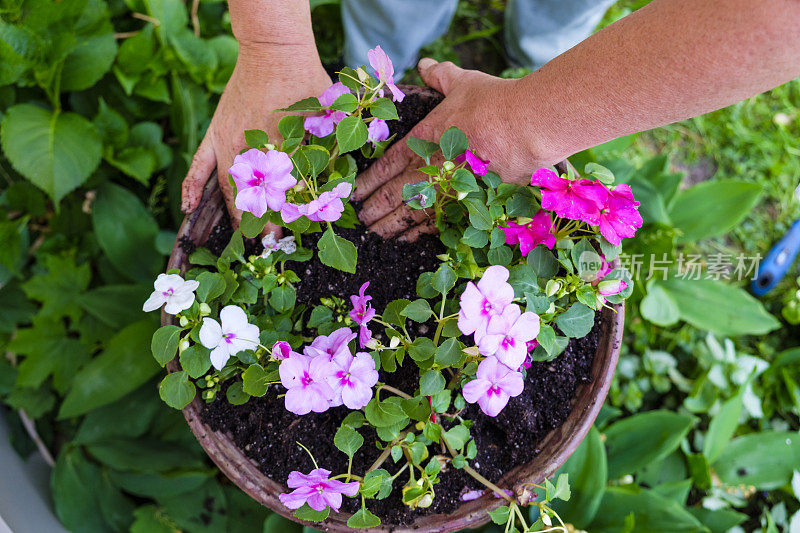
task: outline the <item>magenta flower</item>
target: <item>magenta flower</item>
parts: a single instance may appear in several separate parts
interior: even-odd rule
[[[336,406],[342,403],[350,409],[358,410],[366,406],[372,398],[372,388],[377,382],[379,378],[373,358],[368,352],[358,352],[356,356],[340,357],[335,361],[337,368],[328,379],[328,383],[332,387],[334,394],[331,405]]]
[[[373,297],[364,294],[370,283],[366,282],[360,287],[358,295],[351,295],[350,298],[353,308],[349,313],[350,318],[360,327],[359,334],[359,342],[361,347],[364,348],[367,342],[372,338],[372,331],[367,327],[367,323],[374,318],[376,312],[369,302]]]
[[[556,243],[549,212],[540,209],[527,224],[520,224],[509,222],[507,227],[499,228],[505,233],[506,239],[506,244],[515,244],[519,243],[521,252],[523,257],[527,256],[537,245],[544,244],[547,248],[552,249]]]
[[[337,480],[330,479],[331,471],[317,467],[308,474],[303,474],[297,471],[290,472],[287,481],[288,488],[295,490],[290,493],[279,494],[280,501],[289,509],[298,509],[306,503],[316,511],[321,511],[329,506],[334,512],[338,512],[342,502],[342,494],[352,497],[358,493],[360,486],[359,482],[353,482],[347,483]]]
[[[368,129],[368,140],[375,146],[378,142],[383,141],[389,138],[390,133],[386,120],[374,118],[370,123]]]
[[[531,367],[533,362],[532,353],[539,344],[537,340],[534,339],[527,342],[526,345],[527,353],[526,357],[519,370],[521,371],[523,368],[527,370]]]
[[[348,345],[357,335],[345,326],[334,331],[329,336],[320,335],[313,340],[311,345],[304,348],[304,355],[314,358],[321,358],[330,362],[343,355],[352,356]]]
[[[497,416],[507,404],[510,397],[515,397],[522,393],[524,386],[522,374],[499,363],[495,357],[488,357],[481,362],[478,368],[476,378],[464,385],[462,392],[465,400],[469,403],[477,403],[485,414],[492,417]]]
[[[284,341],[277,341],[273,346],[271,352],[274,359],[278,360],[282,360],[287,359],[293,356],[300,356],[300,353],[294,352],[288,342]]]
[[[601,255],[602,263],[600,268],[596,274],[595,279],[590,283],[595,286],[612,270],[609,263],[606,261],[605,257]]]
[[[306,117],[304,121],[304,127],[306,131],[318,137],[324,137],[331,134],[334,130],[335,125],[349,114],[343,111],[325,109],[323,115]],[[336,82],[326,89],[318,98],[320,105],[324,107],[331,106],[339,96],[351,92],[342,82]]]
[[[506,306],[510,304],[514,297],[513,288],[507,282],[510,273],[504,266],[494,265],[487,268],[477,286],[473,282],[468,283],[460,299],[460,308],[458,322],[458,327],[463,334],[474,334],[477,343],[485,333],[491,317],[502,313]]]
[[[538,315],[530,311],[523,313],[517,304],[509,304],[500,315],[491,316],[486,333],[478,343],[479,352],[487,356],[494,356],[502,363],[511,369],[518,370],[525,360],[528,351],[527,343],[537,337],[540,327],[540,321]]]
[[[628,286],[627,282],[623,280],[603,280],[597,286],[599,294],[604,296],[615,295],[620,293],[625,290]]]
[[[304,415],[312,411],[317,412],[324,412],[329,408],[331,400],[334,396],[334,392],[326,381],[336,367],[324,357],[317,357],[313,358],[297,354],[280,362],[279,373],[282,385],[288,390],[285,396],[285,406],[287,410],[298,415]]]
[[[285,192],[298,182],[291,174],[293,167],[291,160],[286,153],[275,150],[271,150],[265,153],[257,149],[251,149],[235,157],[233,166],[229,169],[237,188],[237,194],[235,200],[235,206],[239,209],[249,212],[260,218],[268,208],[274,211],[280,211],[286,201]]]
[[[484,161],[481,159],[470,150],[466,150],[464,154],[460,155],[455,158],[455,162],[460,163],[466,161],[475,175],[480,176],[485,176],[488,171],[489,160]]]
[[[403,92],[394,84],[393,76],[394,72],[393,64],[387,55],[379,45],[368,51],[367,56],[370,64],[375,70],[374,75],[379,81],[384,83],[392,91],[392,99],[397,102],[402,102],[405,96]]]
[[[569,180],[558,176],[551,170],[542,168],[532,174],[530,185],[541,187],[541,204],[544,209],[554,211],[559,217],[574,220],[580,220],[592,225],[598,225],[600,220],[600,212],[606,201],[609,192],[601,183],[588,179]]]
[[[348,181],[337,185],[330,191],[326,191],[320,194],[318,198],[313,200],[306,204],[295,204],[285,203],[281,211],[281,215],[284,222],[289,223],[295,221],[301,216],[307,216],[309,220],[321,222],[321,221],[334,222],[340,218],[344,210],[344,206],[342,199],[347,198],[352,190],[352,186]]]
[[[600,232],[613,246],[618,246],[624,238],[633,237],[637,229],[642,226],[643,220],[637,209],[640,203],[634,199],[633,193],[627,184],[621,183],[608,193],[606,201],[599,214],[599,226]]]

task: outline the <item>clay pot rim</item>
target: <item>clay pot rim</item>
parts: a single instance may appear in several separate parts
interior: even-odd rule
[[[560,468],[586,436],[599,412],[609,389],[618,358],[624,323],[624,303],[603,309],[601,316],[603,329],[591,369],[592,381],[578,386],[569,415],[562,425],[554,429],[539,443],[540,453],[530,462],[513,468],[497,483],[501,486],[518,486],[522,483],[539,483]],[[261,504],[293,521],[330,531],[354,531],[345,524],[349,515],[345,513],[333,513],[322,523],[299,521],[279,500],[277,495],[287,489],[261,472],[254,463],[235,445],[227,434],[213,431],[200,420],[202,400],[197,396],[182,412],[191,430],[208,455],[229,479]],[[423,531],[445,533],[469,527],[477,527],[490,520],[487,512],[501,505],[503,501],[490,495],[485,495],[477,499],[465,503],[448,515],[433,514],[419,517],[409,526],[385,525],[361,531],[384,532],[416,532]],[[168,264],[169,269],[178,268],[184,274],[188,261],[188,256],[178,242],[183,237],[189,237],[194,242],[204,242],[211,230],[224,217],[225,207],[215,174],[206,186],[198,208],[186,217],[179,230]],[[166,365],[169,373],[181,370],[177,357]],[[177,323],[174,316],[162,312],[161,325]]]

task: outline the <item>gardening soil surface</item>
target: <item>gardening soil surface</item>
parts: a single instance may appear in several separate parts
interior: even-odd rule
[[[526,374],[524,392],[512,400],[496,418],[486,417],[476,405],[468,405],[461,416],[474,422],[471,432],[479,451],[471,466],[494,483],[515,466],[530,462],[539,452],[538,444],[553,429],[562,424],[569,414],[577,386],[590,382],[590,371],[602,328],[601,319],[598,313],[594,327],[586,338],[571,340],[563,353],[553,361],[534,363]],[[269,477],[284,485],[290,471],[307,472],[314,468],[311,458],[296,444],[301,443],[311,451],[321,466],[337,474],[347,471],[347,456],[334,446],[332,437],[349,411],[344,405],[324,412],[298,416],[286,410],[281,396],[286,391],[279,385],[272,385],[263,398],[252,398],[244,405],[235,406],[227,403],[224,392],[215,401],[202,407],[201,418],[211,429],[229,434],[235,444]],[[413,244],[393,240],[387,241],[361,227],[351,229],[336,228],[338,234],[354,243],[358,250],[357,273],[353,275],[323,266],[316,257],[309,262],[290,265],[302,279],[297,285],[298,304],[316,305],[321,297],[336,296],[348,301],[364,281],[371,281],[368,291],[378,312],[382,312],[388,302],[400,298],[416,299],[416,280],[421,272],[435,270],[440,262],[435,256],[445,250],[436,236],[424,236]],[[463,504],[459,497],[467,491],[485,488],[465,472],[449,467],[440,474],[441,482],[435,486],[436,496],[430,508],[411,510],[401,502],[401,489],[408,479],[404,473],[395,482],[395,489],[388,499],[368,501],[368,508],[387,524],[408,524],[421,514],[450,513]],[[438,103],[438,99],[410,92],[398,110],[401,120],[388,123],[400,139]],[[404,365],[391,374],[381,371],[380,380],[412,394],[418,387],[419,369],[407,357]],[[361,428],[365,443],[353,458],[353,473],[364,473],[381,453],[373,429]],[[218,255],[225,246],[233,233],[226,218],[212,232],[205,246]],[[345,498],[342,511],[355,512],[361,503],[356,499]],[[314,249],[320,234],[304,236],[304,246]],[[400,467],[389,460],[382,466],[393,473]],[[248,244],[249,253],[258,253],[259,244],[253,241]],[[412,335],[426,334],[424,323]],[[358,160],[359,170],[366,168],[367,161]],[[181,243],[186,248],[198,243]]]

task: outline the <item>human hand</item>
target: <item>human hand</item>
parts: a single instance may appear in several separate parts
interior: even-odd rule
[[[277,124],[283,114],[271,112],[310,96],[317,96],[330,85],[331,81],[318,59],[316,50],[254,51],[242,44],[235,69],[225,89],[206,133],[194,157],[187,175],[183,182],[182,211],[188,214],[197,208],[205,185],[213,171],[217,169],[219,182],[233,225],[237,227],[241,218],[241,211],[234,206],[234,192],[228,178],[228,170],[232,165],[234,158],[245,145],[244,130],[249,129],[262,129],[267,132],[272,143],[278,136]]]
[[[404,239],[414,240],[422,233],[432,233],[436,230],[427,210],[412,210],[402,203],[402,189],[405,184],[421,181],[424,175],[414,170],[425,165],[408,147],[405,141],[412,136],[437,143],[442,133],[451,126],[459,127],[468,137],[471,150],[482,159],[491,161],[490,168],[509,182],[526,183],[536,168],[553,164],[560,159],[549,154],[550,150],[530,132],[534,129],[519,123],[515,110],[523,102],[518,80],[498,78],[478,71],[464,70],[449,62],[441,63],[424,57],[418,64],[419,73],[427,85],[443,93],[446,97],[430,114],[413,128],[407,137],[394,144],[386,153],[357,178],[353,200],[364,201],[359,217],[372,230],[386,237],[402,234]]]

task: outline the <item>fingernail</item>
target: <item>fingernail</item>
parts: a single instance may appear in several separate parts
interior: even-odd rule
[[[426,57],[419,59],[418,65],[418,69],[426,69],[436,64],[438,62],[434,60],[434,59]]]

